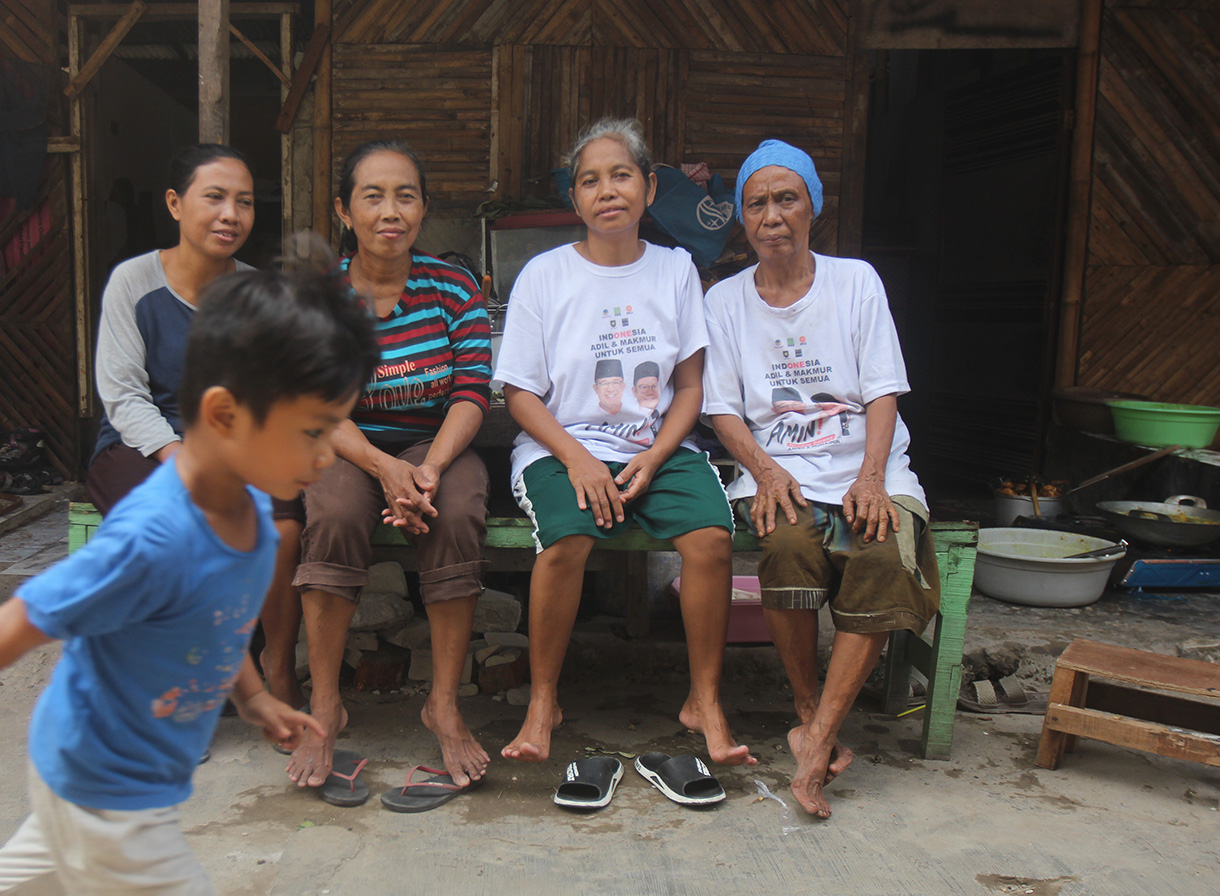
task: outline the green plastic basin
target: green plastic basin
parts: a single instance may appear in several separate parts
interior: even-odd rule
[[[1205,448],[1212,444],[1220,424],[1220,408],[1192,405],[1130,400],[1118,400],[1108,402],[1114,419],[1116,437],[1120,440],[1144,446],[1161,447],[1176,445],[1192,448]]]

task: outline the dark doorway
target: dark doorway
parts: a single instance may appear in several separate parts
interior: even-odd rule
[[[904,349],[912,390],[899,407],[912,432],[912,464],[931,492],[947,496],[981,490],[989,479],[1035,472],[1041,463],[1053,364],[1059,259],[1066,179],[1071,77],[1070,54],[1053,50],[1023,51],[968,50],[877,53],[870,109],[862,255],[876,266],[885,282]]]

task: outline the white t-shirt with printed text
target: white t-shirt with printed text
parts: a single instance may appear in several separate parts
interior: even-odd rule
[[[677,364],[709,345],[699,278],[688,252],[646,244],[642,258],[625,266],[600,266],[586,259],[571,244],[545,252],[528,262],[514,283],[494,378],[537,395],[564,429],[601,461],[624,462],[651,446],[673,397],[672,373]],[[510,476],[515,484],[526,467],[551,453],[523,432],[515,440]]]
[[[707,294],[706,310],[710,341],[704,375],[704,413],[737,415],[747,423],[759,445],[798,481],[808,499],[837,505],[859,474],[866,446],[865,406],[878,397],[909,392],[901,350],[881,279],[866,261],[815,255],[815,277],[809,292],[788,308],[772,308],[760,296],[753,280],[757,265],[713,286]],[[899,415],[886,471],[886,491],[891,495],[910,495],[926,506],[926,498],[906,454],[911,437]],[[730,499],[754,495],[758,487],[746,470],[727,488]]]

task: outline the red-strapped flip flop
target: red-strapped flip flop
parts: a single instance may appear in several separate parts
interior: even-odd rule
[[[423,812],[439,807],[461,794],[477,788],[483,783],[484,778],[473,779],[464,787],[460,787],[454,783],[452,777],[445,771],[417,765],[409,769],[404,786],[401,790],[391,790],[381,796],[382,805],[395,812]],[[423,780],[414,780],[416,773],[421,771],[433,776]]]

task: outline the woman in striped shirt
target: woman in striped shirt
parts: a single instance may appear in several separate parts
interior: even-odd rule
[[[353,290],[373,315],[382,353],[381,363],[334,442],[339,459],[305,493],[306,525],[302,538],[302,559],[293,582],[301,591],[312,681],[311,712],[329,732],[325,739],[310,735],[292,755],[287,772],[301,786],[322,786],[332,771],[334,740],[348,720],[337,689],[347,634],[361,591],[368,582],[371,531],[382,521],[401,527],[417,547],[421,592],[431,627],[434,681],[421,718],[439,740],[445,768],[458,789],[479,783],[490,759],[466,727],[458,708],[457,691],[467,652],[476,600],[482,589],[488,475],[482,462],[469,446],[489,407],[490,327],[482,296],[468,272],[413,249],[429,203],[424,172],[413,150],[398,141],[373,141],[356,148],[345,162],[334,207],[356,245],[339,263]]]

